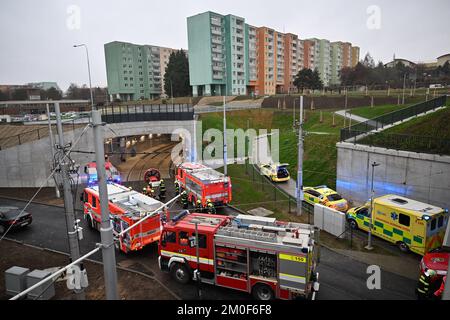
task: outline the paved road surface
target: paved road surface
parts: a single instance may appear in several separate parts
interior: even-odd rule
[[[322,300],[343,299],[414,299],[414,293],[415,281],[387,272],[382,271],[382,291],[371,291],[367,289],[366,284],[367,277],[366,272],[368,266],[364,264],[322,248],[321,263],[319,267],[321,288],[317,298]],[[68,247],[63,208],[35,204],[31,204],[28,211],[34,213],[34,220],[31,226],[22,230],[14,231],[8,234],[8,238],[17,240],[43,248],[47,248],[64,252],[68,252]],[[183,299],[197,299],[196,286],[192,284],[184,286],[178,284],[171,280],[169,275],[159,271],[157,261],[157,245],[152,245],[139,252],[126,255],[117,252],[117,260],[118,264],[153,276],[164,283],[175,293]],[[213,286],[205,285],[203,289],[205,297],[212,300],[221,299],[250,299],[251,297],[247,294],[232,290]],[[82,253],[88,253],[100,239],[98,232],[88,228],[83,220],[82,225],[84,229],[84,238],[80,243]],[[26,203],[19,201],[0,199],[0,205],[7,205],[23,207]],[[101,254],[96,254],[93,259],[101,261]],[[233,210],[228,210],[224,213],[231,214]],[[78,212],[78,218],[82,219],[82,214]]]

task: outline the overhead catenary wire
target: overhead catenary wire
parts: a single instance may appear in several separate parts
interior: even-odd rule
[[[0,242],[4,239],[15,223],[22,214],[29,206],[34,200],[47,183],[54,175],[57,171],[59,166],[55,166],[55,167],[51,173],[47,178],[41,185],[36,192],[32,197],[27,203],[25,206],[15,218],[12,223],[5,232],[0,239]],[[87,125],[82,132],[75,142],[72,145],[69,149],[61,158],[58,163],[58,164],[62,161],[69,157],[68,156],[68,155],[74,147],[74,146],[78,144],[82,137],[87,131],[90,126],[91,125]]]
[[[16,300],[24,296],[28,293],[46,283],[46,282],[51,280],[53,282],[65,271],[73,266],[77,265],[96,253],[103,248],[101,244],[97,244],[97,248],[94,249],[80,258],[64,267],[42,280],[36,284],[14,296],[9,300]],[[154,214],[159,212],[165,208],[169,205],[174,203],[177,199],[181,197],[181,195],[178,195],[165,204],[164,204],[158,208],[151,212],[146,214],[146,216],[128,228],[124,230],[116,236],[118,237],[113,240],[118,241],[117,238],[123,236],[123,235],[144,222],[148,219],[154,216]]]
[[[81,257],[75,261],[64,267],[47,277],[40,281],[34,285],[21,292],[15,296],[8,300],[17,300],[22,297],[24,296],[33,290],[38,288],[42,285],[51,280],[53,282],[55,278],[59,277],[61,274],[73,266],[77,265],[88,258],[96,253],[102,249],[101,245],[97,243],[97,248],[94,249],[88,253]]]

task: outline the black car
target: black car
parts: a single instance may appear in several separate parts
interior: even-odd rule
[[[32,214],[25,211],[23,213],[22,210],[16,207],[0,207],[0,234],[2,234],[8,230],[9,228],[13,229],[24,227],[30,225],[32,222]]]

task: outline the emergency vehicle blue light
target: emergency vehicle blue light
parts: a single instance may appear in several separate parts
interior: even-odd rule
[[[186,216],[189,215],[189,211],[187,210],[186,210],[182,212],[181,213],[174,217],[173,217],[171,221],[175,223],[177,222]]]

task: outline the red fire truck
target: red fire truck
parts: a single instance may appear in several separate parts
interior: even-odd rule
[[[232,199],[232,190],[231,179],[223,174],[211,168],[201,164],[193,163],[183,163],[177,167],[175,181],[179,185],[181,190],[186,190],[188,194],[188,201],[192,203],[195,206],[197,200],[201,200],[204,207],[209,199],[216,206],[221,206],[230,203]]]
[[[108,190],[110,218],[113,226],[114,234],[116,236],[152,212],[163,206],[161,202],[118,184],[111,183],[107,184]],[[162,210],[151,215],[153,216],[148,219],[119,238],[118,244],[116,241],[116,247],[125,253],[141,250],[146,245],[159,241],[161,232],[160,214],[164,214],[166,219],[169,219],[169,214],[166,210]],[[87,220],[90,227],[100,231],[101,219],[101,215],[98,186],[85,188],[83,197],[84,207],[84,216]]]
[[[200,271],[201,282],[251,293],[258,300],[284,299],[293,299],[297,297],[314,299],[319,289],[317,266],[319,257],[318,240],[319,231],[311,226],[302,224],[279,222],[275,219],[241,215],[235,218],[224,216],[192,213],[184,211],[164,225],[159,245],[159,266],[161,270],[170,272],[175,281],[185,284],[192,280],[198,280],[196,270]],[[199,253],[197,257],[197,244]]]
[[[84,168],[84,173],[86,174],[87,178],[87,184],[89,185],[93,185],[97,183],[98,183],[97,165],[96,162],[89,162]],[[106,175],[107,181],[113,182],[116,183],[121,183],[121,179],[119,171],[116,169],[110,161],[106,161],[105,164]]]

